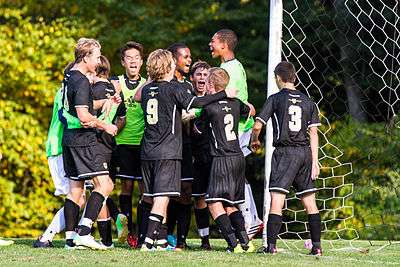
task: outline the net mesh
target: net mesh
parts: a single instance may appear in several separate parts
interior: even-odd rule
[[[399,239],[398,214],[387,209],[383,215],[381,210],[375,211],[373,207],[364,214],[369,215],[359,220],[354,219],[355,213],[351,196],[359,189],[357,183],[352,181],[353,165],[344,159],[340,144],[331,140],[341,140],[334,137],[334,122],[351,118],[364,123],[387,123],[399,126],[395,119],[400,105],[399,97],[400,81],[400,34],[399,1],[393,0],[345,0],[328,1],[294,0],[284,0],[282,53],[284,59],[293,62],[296,66],[298,78],[298,88],[309,95],[317,104],[320,110],[322,125],[319,129],[320,142],[319,159],[321,173],[315,184],[320,189],[317,195],[317,204],[320,209],[322,224],[322,237],[334,247],[337,240],[342,245],[344,240],[351,241],[359,238],[368,239],[381,239],[376,236],[381,231],[392,231],[387,240]],[[298,240],[286,245],[299,248],[303,240],[309,238],[307,219],[307,215],[298,199],[292,191],[286,199],[284,209],[284,222],[280,238]],[[396,189],[384,193],[398,198],[399,173],[395,170],[390,181]],[[380,190],[379,183],[372,181],[360,185],[360,189]],[[362,222],[354,227],[354,221]]]

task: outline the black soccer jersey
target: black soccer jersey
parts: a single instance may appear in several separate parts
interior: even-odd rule
[[[143,87],[142,92],[142,100],[141,105],[144,113],[145,123],[145,130],[141,145],[141,160],[148,160],[171,159],[182,159],[182,127],[181,118],[182,108],[187,110],[193,107],[199,107],[212,102],[226,97],[226,93],[222,92],[211,96],[199,97],[194,96],[182,90],[177,90],[173,83],[163,81],[159,82],[153,82]]]
[[[179,90],[183,90],[192,95],[195,96],[192,84],[187,80],[185,78],[183,81],[179,81],[174,75],[174,77],[171,81],[175,88]],[[190,123],[183,123],[182,126],[182,130],[183,144],[185,145],[187,144],[188,146],[191,142],[190,131]]]
[[[76,107],[87,107],[89,112],[94,116],[93,103],[93,97],[90,83],[86,76],[79,71],[73,70],[66,73],[63,81],[64,87],[62,100],[63,108],[71,115],[78,118]],[[69,129],[65,127],[63,135],[63,139],[62,144],[65,146],[85,146],[92,145],[96,144],[96,136],[94,128],[89,128]]]
[[[250,108],[238,99],[229,99],[227,98],[222,100],[214,102],[204,107],[201,114],[200,119],[207,122],[209,129],[208,128],[210,139],[209,138],[210,152],[213,157],[228,156],[240,155],[242,152],[239,143],[238,125],[241,118],[248,118],[250,114]]]
[[[107,99],[115,94],[115,89],[112,83],[103,81],[99,81],[92,85],[92,92],[94,100],[100,100]],[[97,134],[99,142],[103,143],[108,149],[112,150],[116,145],[115,138],[103,130],[96,129]],[[126,110],[123,100],[118,106],[113,119],[113,124],[117,117],[124,117],[126,114]],[[101,116],[102,111],[100,108],[97,112],[97,117]]]
[[[273,147],[294,146],[308,146],[310,145],[308,133],[308,128],[314,126],[319,126],[320,122],[316,105],[309,97],[297,90],[283,89],[279,92],[269,97],[265,103],[260,114],[255,118],[264,124],[265,124],[271,116],[273,127]]]

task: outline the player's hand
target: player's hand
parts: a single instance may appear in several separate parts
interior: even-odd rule
[[[320,173],[320,169],[319,167],[318,162],[313,162],[312,165],[312,169],[311,176],[312,180],[316,180],[318,177]]]
[[[122,101],[122,99],[119,93],[116,93],[110,98],[113,103],[117,105],[119,105]]]
[[[258,140],[252,140],[251,143],[250,147],[253,153],[255,153],[259,148],[260,150],[261,144],[262,143]]]
[[[96,122],[93,120],[88,122],[82,123],[81,121],[81,125],[85,128],[94,128],[96,126]]]
[[[114,136],[117,134],[118,130],[117,126],[116,126],[113,124],[107,124],[105,128],[105,131],[111,135]]]
[[[195,117],[195,113],[194,109],[190,109],[187,113],[185,110],[182,110],[182,122],[187,122],[194,118]]]
[[[226,93],[228,98],[235,98],[237,95],[238,90],[235,88],[229,88],[225,90]]]
[[[119,82],[119,80],[112,80],[111,82],[113,85],[117,93],[120,93],[122,91],[121,86]]]

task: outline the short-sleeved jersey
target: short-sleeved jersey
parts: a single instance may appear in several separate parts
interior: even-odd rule
[[[308,128],[320,125],[317,106],[309,97],[297,90],[284,89],[279,92],[269,97],[265,103],[261,111],[255,119],[265,124],[271,117],[273,126],[273,147],[296,146],[308,146],[310,145],[308,133]]]
[[[192,95],[195,96],[193,87],[191,83],[188,80],[184,79],[183,81],[179,81],[175,76],[171,82],[177,90],[183,90]],[[183,144],[189,144],[191,143],[190,128],[190,124],[189,122],[187,123],[182,123],[182,130]]]
[[[118,80],[121,86],[123,99],[124,99],[124,104],[126,108],[126,122],[125,126],[119,133],[115,138],[118,145],[119,144],[136,145],[140,145],[143,136],[144,130],[144,122],[143,111],[139,102],[135,102],[134,97],[138,89],[145,83],[145,79],[142,77],[136,80],[131,80],[125,75],[121,75],[112,79]]]
[[[240,100],[236,99],[229,99],[228,98],[214,102],[204,107],[199,121],[203,120],[207,122],[209,127],[209,138],[210,152],[213,157],[233,156],[242,154],[239,142],[239,136],[238,132],[239,122],[241,118],[247,119],[250,114],[250,108]]]
[[[213,95],[202,97],[197,97],[190,94],[183,90],[179,90],[175,88],[173,83],[163,81],[158,82],[153,82],[143,87],[142,92],[142,100],[141,105],[144,113],[145,123],[145,130],[141,145],[141,160],[148,160],[173,159],[182,159],[182,109],[188,110],[192,107],[199,107],[212,102],[227,97],[225,92]]]
[[[62,88],[60,88],[57,92],[55,96],[54,101],[52,116],[49,128],[48,133],[46,144],[46,156],[48,157],[60,155],[62,152],[62,143],[63,129],[64,129],[63,125],[60,121],[58,115],[59,110],[62,106]]]
[[[76,107],[87,107],[90,114],[94,115],[93,104],[93,97],[90,83],[86,76],[79,71],[73,70],[65,74],[63,82],[63,90],[62,107],[73,117],[78,118]],[[65,126],[62,143],[65,146],[87,146],[96,144],[96,134],[94,128],[87,128],[69,129]]]
[[[234,59],[221,63],[220,67],[224,69],[228,72],[230,79],[228,84],[226,88],[234,88],[238,90],[237,97],[239,99],[246,104],[248,101],[248,93],[246,73],[242,64],[235,57]],[[251,129],[254,123],[253,117],[248,120],[241,120],[239,124],[239,132],[241,133],[247,131]]]
[[[100,100],[107,99],[115,94],[115,89],[112,83],[103,81],[99,81],[92,85],[92,92],[94,100]],[[126,111],[123,101],[118,106],[114,104],[108,114],[103,114],[101,109],[97,110],[97,117],[103,120],[107,123],[114,123],[117,117],[125,117]],[[96,131],[99,142],[102,142],[107,148],[111,150],[115,147],[116,143],[114,137],[103,130],[96,129]]]

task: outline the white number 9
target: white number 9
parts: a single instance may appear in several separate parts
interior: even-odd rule
[[[153,98],[148,100],[146,109],[147,115],[146,117],[147,119],[148,124],[152,125],[157,124],[158,120],[158,100]]]

